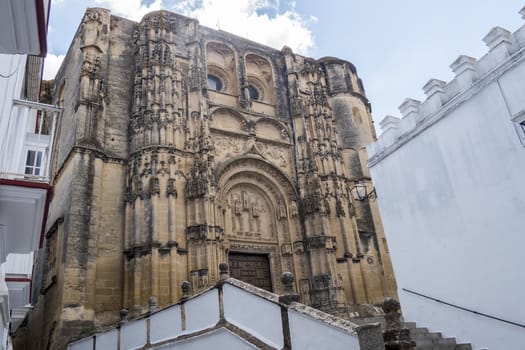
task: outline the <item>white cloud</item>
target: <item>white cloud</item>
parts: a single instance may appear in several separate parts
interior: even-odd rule
[[[44,61],[44,68],[43,79],[46,80],[50,80],[55,78],[57,72],[61,65],[65,55],[56,55],[49,53],[48,53]]]
[[[174,10],[190,17],[198,19],[201,24],[212,28],[218,28],[232,33],[278,49],[286,45],[290,47],[296,52],[306,55],[314,45],[314,39],[312,33],[308,28],[309,22],[316,21],[313,17],[306,19],[295,11],[293,3],[287,11],[279,13],[278,1],[264,0],[249,0],[235,1],[213,0],[185,0],[173,6]],[[276,15],[269,16],[263,11],[258,14],[258,10],[266,10]]]
[[[157,0],[153,1],[150,5],[143,5],[140,0],[95,0],[94,2],[98,5],[105,8],[110,9],[113,14],[127,18],[132,20],[139,21],[143,16],[149,12],[154,11],[160,10],[163,6],[162,0]]]

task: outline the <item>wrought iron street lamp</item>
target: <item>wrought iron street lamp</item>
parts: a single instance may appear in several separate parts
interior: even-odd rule
[[[369,199],[373,199],[377,198],[377,194],[375,188],[372,189],[372,191],[368,191],[368,188],[365,183],[361,182],[356,182],[354,186],[350,189],[350,192],[353,198],[358,201],[362,201],[368,198]]]

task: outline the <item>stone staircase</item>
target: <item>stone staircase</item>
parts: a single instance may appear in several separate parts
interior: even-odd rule
[[[416,342],[416,350],[472,350],[471,344],[457,344],[456,339],[454,338],[444,338],[441,333],[437,332],[430,332],[427,328],[421,327],[417,327],[416,323],[412,322],[406,322],[402,324],[409,329],[411,339]]]

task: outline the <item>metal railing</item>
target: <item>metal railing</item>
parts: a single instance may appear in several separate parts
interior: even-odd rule
[[[510,321],[494,316],[490,315],[474,310],[453,304],[448,302],[419,293],[405,288],[402,288],[403,291],[434,301],[440,303],[468,312],[495,320],[509,324],[520,327],[525,328],[525,325],[516,322]]]
[[[6,130],[2,131],[2,137],[0,145],[0,178],[27,180],[28,181],[49,182],[50,159],[56,125],[62,109],[55,106],[29,101],[14,99],[11,112],[6,123]]]

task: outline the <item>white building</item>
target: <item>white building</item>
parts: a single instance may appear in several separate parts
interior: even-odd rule
[[[474,349],[525,349],[525,302],[523,298],[525,286],[523,251],[525,238],[525,25],[513,33],[498,27],[492,29],[483,39],[489,48],[488,53],[479,59],[461,56],[450,65],[456,77],[448,83],[432,78],[423,88],[428,98],[423,102],[407,99],[400,107],[403,119],[388,116],[379,123],[384,131],[377,142],[368,147],[370,171],[376,187],[381,215],[389,243],[405,319],[472,343]],[[525,7],[519,12],[525,17]],[[469,310],[488,315],[475,314]]]
[[[8,334],[15,329],[23,319],[29,303],[30,289],[32,273],[32,252],[39,248],[43,240],[42,235],[47,214],[47,205],[51,190],[49,182],[49,152],[52,142],[53,128],[60,112],[59,108],[34,102],[38,100],[40,86],[42,58],[27,54],[44,56],[46,52],[46,35],[50,0],[8,0],[2,2],[2,10],[0,14],[0,82],[0,350],[11,348]]]

